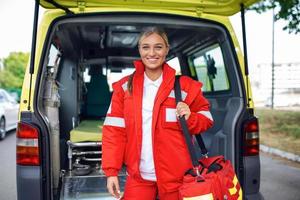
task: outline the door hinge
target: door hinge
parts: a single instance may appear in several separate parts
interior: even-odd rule
[[[79,11],[80,12],[84,12],[86,6],[86,2],[84,1],[78,1],[77,4]]]
[[[200,18],[202,16],[204,8],[202,7],[196,7],[196,13]]]

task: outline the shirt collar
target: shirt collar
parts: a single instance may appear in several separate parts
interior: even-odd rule
[[[144,86],[154,85],[155,86],[158,88],[161,84],[162,82],[162,72],[159,78],[157,80],[153,81],[147,77],[146,73],[144,71]]]

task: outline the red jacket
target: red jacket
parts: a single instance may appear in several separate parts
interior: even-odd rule
[[[125,77],[117,82],[113,84],[114,91],[109,109],[103,127],[102,150],[102,168],[107,176],[117,176],[119,171],[124,163],[129,175],[137,178],[141,178],[139,167],[141,154],[142,136],[142,104],[144,73],[144,64],[140,61],[135,61],[134,63],[136,70],[132,83],[132,95],[127,89],[127,83],[129,76]],[[168,64],[164,64],[163,69],[163,80],[156,96],[153,109],[152,128],[152,132],[153,156],[158,187],[161,192],[171,192],[177,190],[181,183],[184,174],[192,165],[186,144],[178,121],[174,121],[174,117],[170,117],[170,111],[174,111],[176,107],[174,92],[175,70],[171,68]],[[204,131],[211,127],[213,123],[209,110],[209,103],[203,96],[201,90],[202,84],[186,76],[182,76],[180,79],[183,101],[190,106],[191,114],[187,122],[191,134],[196,134]]]

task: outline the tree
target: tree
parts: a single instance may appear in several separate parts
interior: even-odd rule
[[[0,87],[7,89],[13,89],[11,88],[17,89],[21,89],[25,72],[26,65],[28,61],[29,57],[29,53],[19,52],[11,52],[8,57],[3,59],[3,69],[0,73]]]
[[[278,19],[283,19],[287,21],[287,25],[283,27],[283,30],[288,30],[289,34],[294,32],[295,34],[300,33],[300,1],[298,0],[263,0],[254,5],[250,8],[255,10],[259,13],[261,13],[274,8],[275,14],[275,21],[280,20]],[[278,8],[280,9],[275,9]]]

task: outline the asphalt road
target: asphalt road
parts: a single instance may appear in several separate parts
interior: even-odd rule
[[[300,200],[300,164],[289,161],[276,157],[261,153],[261,181],[260,190],[266,200]]]
[[[1,141],[0,142],[0,200],[15,200],[17,199],[16,190],[16,144],[15,131],[11,131],[9,132],[8,132],[5,139]]]
[[[266,200],[300,200],[300,164],[296,165],[295,163],[288,162],[282,159],[265,154],[261,153],[261,167],[262,171],[261,176],[261,191]],[[8,134],[6,138],[2,141],[0,141],[0,194],[0,200],[16,200],[16,176],[15,161],[16,157],[15,154],[16,150],[15,143],[16,142],[15,135],[14,131]]]

